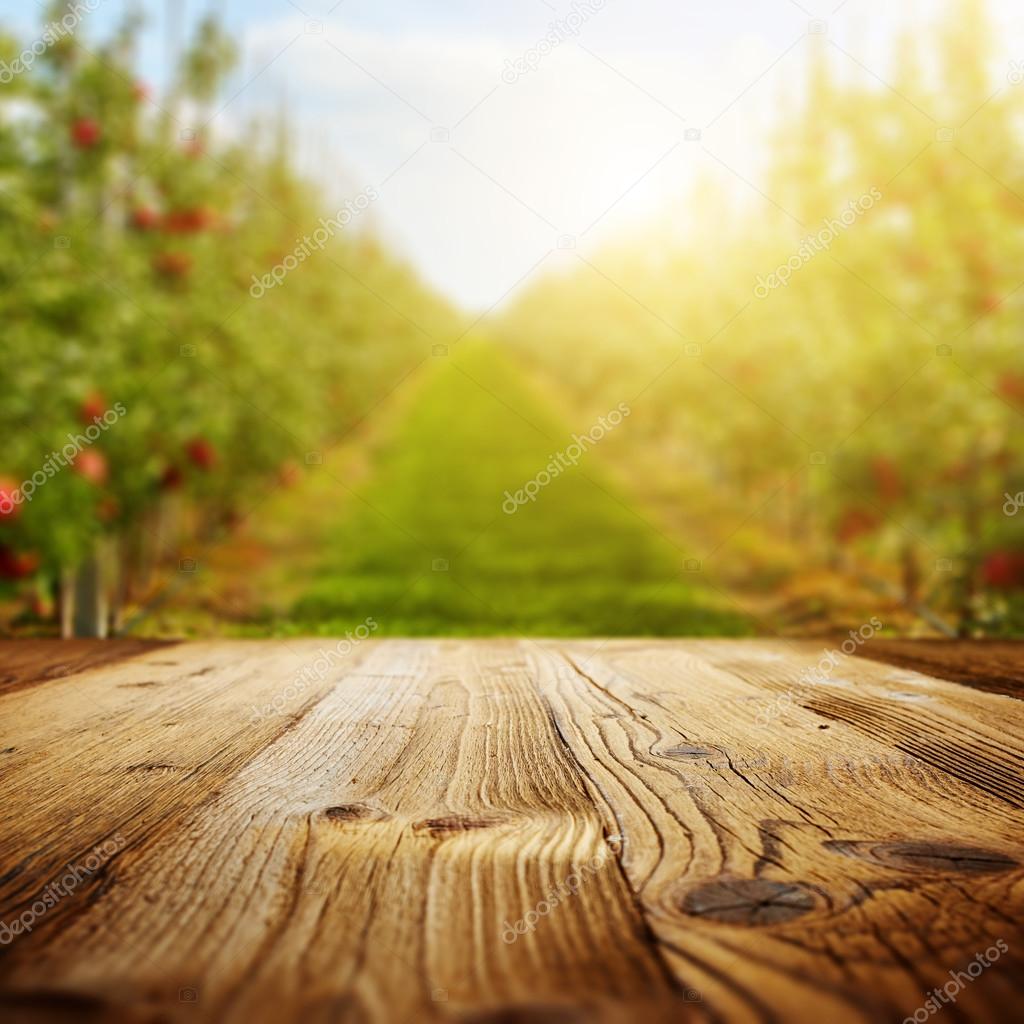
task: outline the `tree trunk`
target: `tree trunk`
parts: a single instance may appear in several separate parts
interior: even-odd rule
[[[74,612],[74,636],[105,638],[109,635],[110,615],[109,591],[115,558],[109,539],[97,539],[92,555],[80,567],[76,577]]]
[[[63,568],[60,575],[59,596],[60,634],[63,639],[71,638],[74,634],[76,575],[73,569]]]

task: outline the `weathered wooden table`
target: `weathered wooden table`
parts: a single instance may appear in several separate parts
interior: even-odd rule
[[[182,644],[14,642],[0,645],[0,759],[4,793],[0,853],[0,1021],[482,1021],[671,1020],[819,1022],[1024,1020],[1024,703],[1014,695],[1024,661],[1008,644],[998,656],[1000,684],[970,670],[970,649],[946,647],[958,683],[862,657],[824,659],[821,643],[779,641],[370,641],[273,640]],[[943,669],[942,649],[878,645],[879,656]]]

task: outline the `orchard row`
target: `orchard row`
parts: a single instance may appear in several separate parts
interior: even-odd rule
[[[907,40],[900,63],[884,73],[890,89],[852,67],[820,38],[810,62],[805,103],[780,107],[783,125],[771,141],[769,165],[746,187],[708,156],[705,166],[733,187],[706,178],[681,207],[642,237],[599,253],[566,280],[537,285],[505,320],[506,334],[544,371],[575,390],[580,422],[622,400],[633,408],[628,435],[615,438],[650,499],[669,506],[715,554],[714,566],[736,581],[782,585],[790,572],[818,564],[898,587],[908,608],[930,608],[963,633],[1024,630],[1024,530],[1003,505],[1024,487],[1024,163],[1024,87],[993,80],[997,49],[982,0],[959,0],[932,36]],[[716,153],[729,125],[704,132],[703,146]],[[747,108],[741,102],[729,117],[742,120]]]
[[[258,302],[249,295],[251,280],[280,262],[333,204],[293,169],[288,121],[248,124],[229,139],[217,137],[219,92],[235,61],[234,46],[214,20],[206,20],[182,55],[178,74],[160,97],[137,74],[139,24],[130,18],[110,39],[85,38],[86,25],[60,35],[22,72],[0,86],[0,311],[4,325],[3,400],[0,407],[0,595],[25,594],[39,618],[61,613],[65,631],[102,632],[151,587],[154,568],[173,558],[183,532],[209,534],[244,518],[269,489],[295,481],[307,457],[344,433],[425,348],[425,333],[446,322],[449,312],[376,242],[365,225],[349,224],[284,283]],[[0,57],[10,62],[32,45],[0,34]],[[51,3],[48,18],[57,22],[64,6]]]

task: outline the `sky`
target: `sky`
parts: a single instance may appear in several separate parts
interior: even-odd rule
[[[379,196],[363,215],[437,288],[469,311],[496,308],[541,274],[644,223],[684,214],[687,188],[699,174],[716,176],[756,203],[766,135],[781,98],[799,95],[811,46],[825,46],[838,72],[885,87],[900,22],[923,26],[949,6],[942,0],[753,0],[437,0],[151,0],[140,74],[158,87],[165,80],[175,18],[188,25],[212,8],[222,13],[243,54],[214,125],[227,134],[238,132],[250,117],[287,106],[296,123],[296,161],[324,184],[328,216],[346,199],[372,188]],[[999,25],[1000,61],[1024,60],[1024,6],[1017,0],[991,0]],[[0,20],[30,37],[41,25],[37,0],[0,0]],[[99,3],[86,32],[101,35],[120,19],[128,0],[92,0]]]

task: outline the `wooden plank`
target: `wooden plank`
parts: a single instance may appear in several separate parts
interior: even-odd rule
[[[141,639],[121,639],[106,641],[83,639],[66,640],[59,644],[47,639],[20,639],[0,643],[0,695],[55,679],[111,664],[159,649],[173,646],[173,642]]]
[[[269,702],[293,681],[296,667],[311,663],[320,646],[306,642],[298,645],[273,643],[201,644],[154,653],[134,661],[56,681],[0,699],[1,743],[9,752],[2,762],[9,803],[18,813],[6,815],[0,834],[0,921],[8,922],[32,909],[53,882],[67,878],[68,867],[85,868],[97,847],[114,851],[63,888],[70,891],[49,908],[30,933],[19,936],[1,955],[0,976],[19,978],[21,951],[68,926],[118,884],[121,857],[179,828],[186,815],[305,713],[317,695],[330,687],[330,677],[317,685],[316,677],[277,714],[254,721],[252,705]],[[123,1008],[120,992],[111,1003],[111,980],[123,977],[117,969],[97,994],[77,987],[69,963],[66,977],[61,970],[26,991],[19,981],[5,997],[27,1017],[48,1012],[68,996],[94,1001],[102,1019],[118,1019]],[[121,932],[109,930],[96,939],[116,949]],[[145,951],[145,943],[136,936],[119,940]]]
[[[820,700],[817,690],[835,689],[851,705],[880,699],[860,692],[881,688],[870,663],[848,659],[833,681],[804,692],[801,675],[821,654],[813,645],[706,641],[677,643],[551,644],[533,653],[542,691],[568,745],[574,752],[607,819],[627,837],[624,868],[670,964],[727,1020],[901,1020],[923,1004],[930,990],[999,940],[1009,948],[994,967],[960,993],[956,1008],[972,1021],[1005,1020],[1007,1007],[1024,1005],[1024,977],[1021,973],[1024,841],[1024,816],[988,783],[977,786],[902,752],[888,735],[873,735],[801,705]],[[927,729],[942,737],[955,758],[966,762],[969,750],[987,751],[992,766],[1020,758],[1023,723],[1017,702],[936,682]],[[765,725],[757,715],[788,691],[799,695],[792,707]],[[1000,737],[993,723],[1001,718],[1007,731]]]
[[[3,1020],[378,1021],[901,1021],[923,1005],[931,990],[999,941],[1007,948],[945,1008],[950,1019],[1004,1022],[1023,1007],[1024,834],[1019,781],[1024,725],[1021,702],[862,659],[845,659],[815,684],[803,675],[822,654],[818,646],[780,641],[371,641],[311,673],[330,640],[189,643],[0,695],[0,746],[7,798],[0,835],[0,922],[25,913],[71,865],[84,875],[0,949],[0,1016]]]
[[[1024,699],[1024,643],[1017,641],[983,640],[946,640],[942,639],[908,640],[873,638],[869,644],[858,650],[857,655],[942,679],[951,680],[988,692]]]
[[[409,643],[380,644],[272,741],[254,740],[228,771],[207,773],[206,784],[183,794],[157,764],[147,775],[146,807],[123,806],[89,837],[116,829],[128,839],[85,898],[61,903],[11,949],[0,968],[10,1003],[47,1005],[58,991],[93,1001],[101,1014],[173,1009],[175,994],[195,992],[204,1017],[213,1020],[333,1019],[339,1012],[386,1021],[536,1009],[558,1017],[588,1006],[593,1019],[618,1019],[648,1004],[651,1019],[706,1019],[651,944],[601,821],[556,733],[514,644]],[[230,708],[247,702],[254,682],[243,674],[233,679],[241,698],[217,691],[172,712],[222,743],[230,729]],[[161,742],[159,714],[148,725],[124,715],[96,730],[142,728],[145,742]],[[110,778],[104,743],[80,769],[88,784]],[[513,927],[554,891],[559,901],[522,936]],[[4,898],[0,918],[7,920],[33,894],[23,885],[16,904]],[[198,659],[216,661],[235,647],[220,644]],[[41,823],[35,820],[16,830],[24,843]],[[79,802],[54,794],[62,811]],[[134,751],[118,753],[122,763],[140,756]],[[162,747],[155,761],[173,763]]]

